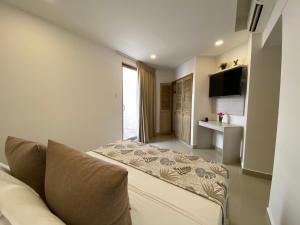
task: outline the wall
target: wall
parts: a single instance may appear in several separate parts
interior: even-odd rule
[[[193,87],[192,98],[191,133],[191,145],[196,147],[198,144],[197,142],[199,133],[198,130],[198,120],[206,118],[204,117],[209,117],[209,119],[213,119],[212,112],[212,104],[208,96],[209,80],[208,74],[215,72],[215,65],[216,63],[214,58],[210,57],[195,57],[181,65],[176,69],[175,74],[175,78],[176,80],[181,78],[192,73],[193,75]]]
[[[253,34],[248,42],[216,58],[208,57],[196,57],[177,68],[175,77],[180,78],[190,73],[194,73],[193,89],[192,112],[192,126],[191,142],[193,146],[197,146],[200,134],[199,127],[197,123],[198,121],[207,117],[211,120],[216,120],[215,107],[219,101],[233,101],[233,98],[226,98],[210,99],[208,96],[209,80],[208,75],[217,71],[217,66],[222,61],[231,62],[239,57],[239,64],[248,65],[247,90],[243,98],[245,109],[244,115],[230,115],[223,121],[244,126],[244,132],[243,141],[241,144],[242,165],[244,169],[270,174],[272,173],[277,120],[280,77],[281,48],[277,46],[267,46],[261,49],[261,35]],[[223,138],[221,133],[216,133],[215,140],[215,145],[221,149],[223,146]]]
[[[216,62],[218,67],[222,62],[227,62],[229,67],[232,67],[233,65],[233,60],[239,59],[238,64],[244,65],[248,65],[249,60],[248,57],[248,42],[247,42],[217,57],[216,58]]]
[[[215,58],[211,57],[195,57],[181,65],[176,69],[175,75],[175,79],[179,79],[189,74],[193,73],[194,77],[193,82],[192,117],[191,128],[192,126],[191,135],[191,143],[196,146],[199,134],[198,128],[199,128],[197,123],[198,121],[207,117],[211,120],[216,120],[215,110],[215,106],[218,100],[209,99],[208,94],[209,84],[209,80],[208,75],[214,73],[218,71],[218,65],[222,62],[229,62],[229,66],[232,66],[234,60],[238,58],[240,64],[244,64],[247,65],[249,60],[248,53],[249,43],[246,43],[233,49]],[[230,123],[236,124],[245,125],[245,116],[240,116],[230,115],[224,122],[230,121]],[[222,134],[218,133],[217,134],[214,142],[217,147],[222,148],[223,146],[222,139]]]
[[[233,115],[228,115],[223,122],[228,122],[235,124],[242,125],[244,128],[243,142],[241,146],[242,166],[245,169],[271,174],[273,165],[275,142],[277,120],[280,77],[280,71],[281,49],[279,46],[266,46],[262,50],[261,45],[261,34],[253,34],[248,43],[238,47],[216,58],[217,66],[222,62],[231,62],[238,58],[240,64],[248,65],[247,90],[246,96],[241,96],[245,102],[245,111],[243,116]],[[223,148],[223,138],[221,133],[216,133],[214,142],[217,147]],[[222,101],[236,101],[235,97],[219,98],[215,100],[217,106]]]
[[[175,71],[174,78],[174,80],[177,80],[188,75],[192,73],[194,74],[196,69],[196,64],[197,58],[195,57],[177,67]]]
[[[89,150],[105,143],[121,139],[122,115],[122,71],[121,67],[122,57],[105,48],[90,42],[40,19],[0,3],[0,50],[0,103],[1,107],[0,114],[0,161],[4,161],[4,145],[6,137],[10,135],[26,138],[46,143],[49,138],[71,145],[82,150]]]
[[[156,70],[156,133],[160,133],[160,84],[163,83],[171,83],[174,79],[174,72],[170,70],[165,70],[159,69],[161,70]]]
[[[271,33],[277,22],[279,17],[281,16],[283,8],[284,8],[288,1],[289,0],[275,0],[275,4],[270,16],[269,20],[267,21],[266,26],[263,31],[262,34],[262,46],[264,46],[264,45],[268,39],[271,34]]]
[[[200,133],[199,128],[198,121],[205,119],[206,116],[210,120],[215,120],[215,115],[213,114],[214,106],[212,101],[209,97],[209,74],[215,73],[215,67],[216,63],[215,58],[211,57],[197,57],[196,64],[196,71],[194,79],[195,86],[194,87],[194,92],[193,111],[192,115],[194,115],[192,122],[192,128],[194,131],[192,135],[192,139],[191,141],[192,145],[197,146],[200,144],[198,142]]]
[[[299,10],[300,6],[300,1],[296,0],[289,0],[283,11],[283,25],[282,62],[281,85],[279,105],[279,112],[276,145],[272,184],[268,212],[273,225],[298,225],[300,220],[299,211],[299,204],[300,200],[299,187],[300,184],[298,172],[300,169],[299,157],[300,159],[299,136],[300,119],[298,119],[300,114],[300,106],[299,102],[300,90],[299,86],[300,82],[299,70],[300,44],[299,40],[300,30],[299,24],[300,18]]]
[[[266,46],[261,49],[261,34],[252,34],[251,43],[252,48],[251,53],[250,73],[249,73],[247,93],[246,126],[246,132],[243,162],[243,168],[268,174],[272,174],[273,165],[277,123],[278,113],[278,107],[280,84],[281,58],[281,46]]]
[[[249,42],[246,43],[231,50],[217,57],[216,58],[216,68],[223,62],[227,62],[229,67],[233,67],[233,60],[239,59],[238,64],[244,65],[248,65],[249,63]],[[234,97],[216,98],[215,101],[216,107],[216,111],[221,111],[223,110],[218,110],[218,105],[226,105],[239,104],[238,108],[239,107],[244,107],[245,99],[246,96],[237,96],[239,97]],[[245,114],[243,115],[226,115],[224,118],[224,122],[243,126],[245,131],[245,129],[246,119]],[[216,134],[214,138],[214,145],[219,148],[223,149],[223,137],[222,133],[218,132],[216,132]]]

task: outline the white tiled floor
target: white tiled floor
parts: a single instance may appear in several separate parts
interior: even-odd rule
[[[230,172],[229,187],[229,215],[230,225],[270,225],[267,215],[266,208],[268,204],[271,181],[243,174],[239,164],[234,165],[226,165]],[[164,148],[169,148],[181,152],[200,156],[208,160],[219,161],[221,160],[221,152],[214,150],[192,149],[171,136],[161,136],[152,139],[151,144]]]

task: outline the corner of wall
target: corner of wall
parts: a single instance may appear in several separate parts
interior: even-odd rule
[[[271,225],[275,225],[273,217],[270,206],[268,206],[266,210],[267,210],[268,218]]]

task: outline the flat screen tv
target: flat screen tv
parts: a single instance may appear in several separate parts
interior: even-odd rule
[[[210,75],[209,90],[209,97],[217,97],[226,96],[237,95],[241,95],[241,84],[243,71],[243,67],[238,67],[236,68],[230,69],[216,74]]]

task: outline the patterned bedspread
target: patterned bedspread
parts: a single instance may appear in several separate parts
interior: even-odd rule
[[[228,182],[229,173],[227,169],[221,164],[214,162],[209,162],[200,157],[191,155],[187,155],[167,149],[162,149],[154,146],[133,141],[119,141],[119,142],[108,144],[97,149],[95,152],[133,167],[153,176],[206,198],[220,205],[224,211],[226,209]]]

